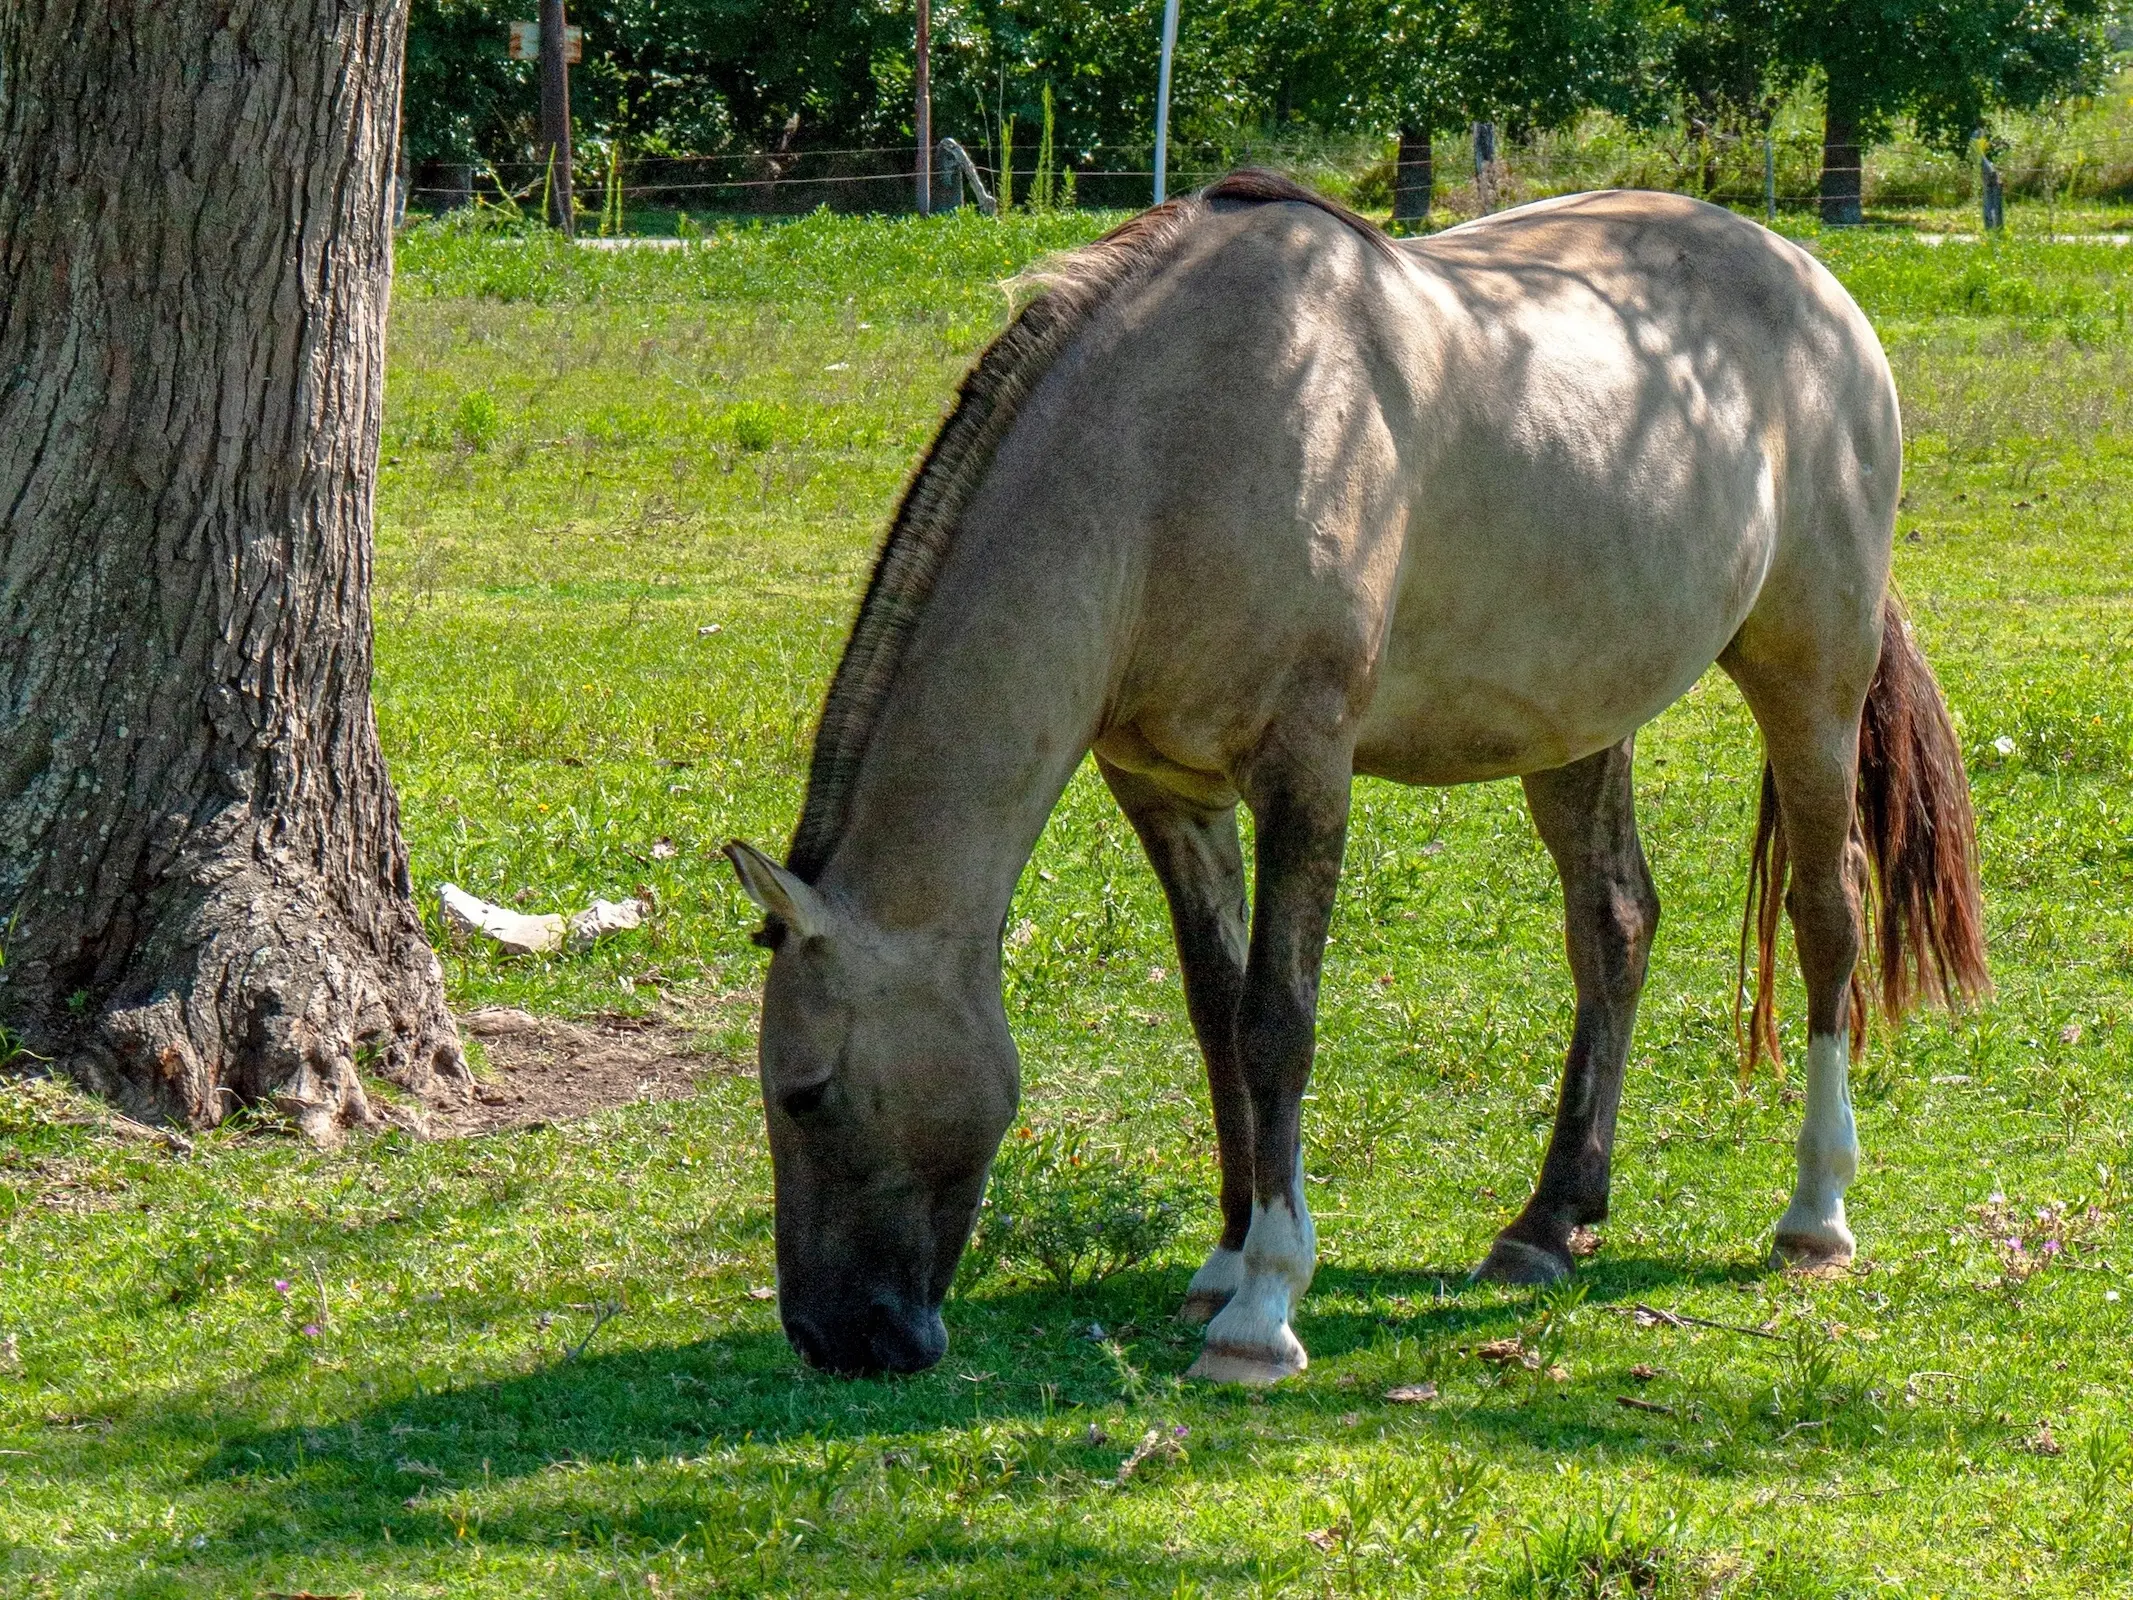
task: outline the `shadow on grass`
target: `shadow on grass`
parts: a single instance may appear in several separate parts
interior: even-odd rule
[[[1824,1445],[1881,1450],[1972,1431],[1970,1418],[1868,1410],[1853,1393],[1791,1435],[1759,1373],[1777,1346],[1754,1340],[1755,1363],[1663,1390],[1668,1416],[1616,1408],[1623,1375],[1578,1361],[1574,1384],[1486,1368],[1458,1352],[1529,1322],[1535,1303],[1521,1291],[1465,1286],[1463,1273],[1328,1267],[1298,1324],[1322,1369],[1271,1394],[1172,1386],[1197,1351],[1199,1332],[1174,1323],[1183,1271],[1133,1273],[1072,1297],[1046,1289],[1002,1289],[950,1305],[951,1356],[932,1373],[901,1380],[840,1380],[807,1371],[773,1330],[735,1330],[696,1342],[621,1349],[376,1404],[329,1426],[238,1431],[231,1418],[170,1411],[106,1441],[136,1453],[162,1438],[221,1441],[190,1476],[219,1506],[216,1547],[367,1563],[391,1546],[441,1549],[474,1537],[530,1549],[625,1539],[729,1564],[733,1581],[798,1572],[808,1527],[837,1516],[846,1559],[938,1564],[949,1589],[983,1543],[992,1582],[1010,1565],[1126,1564],[1143,1591],[1147,1551],[1111,1550],[1076,1508],[1078,1494],[1116,1475],[1128,1430],[1181,1419],[1193,1427],[1195,1477],[1236,1479],[1279,1470],[1299,1427],[1342,1439],[1361,1413],[1422,1449],[1454,1444],[1497,1461],[1556,1459],[1590,1449],[1702,1476],[1739,1476]],[[1746,1282],[1754,1269],[1624,1257],[1591,1265],[1585,1317],[1666,1288]],[[1375,1390],[1417,1356],[1454,1376],[1459,1401],[1432,1409],[1385,1405]],[[1220,1557],[1180,1558],[1165,1576],[1234,1591],[1249,1575]],[[1004,1500],[1056,1526],[987,1530],[978,1508]]]
[[[230,1438],[197,1475],[208,1479],[319,1470],[326,1461],[377,1462],[400,1484],[468,1481],[541,1469],[559,1462],[591,1463],[699,1455],[739,1445],[922,1434],[1133,1400],[1183,1374],[1199,1348],[1200,1332],[1174,1320],[1186,1277],[1175,1272],[1126,1274],[1096,1289],[1071,1295],[1044,1288],[1015,1289],[950,1303],[950,1355],[935,1371],[909,1378],[841,1379],[808,1370],[774,1331],[733,1331],[695,1343],[625,1349],[556,1362],[513,1376],[387,1401],[331,1427],[286,1427]],[[1429,1346],[1510,1332],[1531,1312],[1523,1291],[1469,1286],[1449,1272],[1327,1268],[1297,1321],[1321,1363],[1403,1339]],[[1591,1274],[1588,1305],[1634,1300],[1662,1285],[1733,1282],[1739,1274],[1728,1268],[1680,1269],[1633,1259]],[[1242,1391],[1209,1388],[1186,1391],[1193,1401],[1233,1401]],[[1360,1298],[1374,1309],[1340,1307]]]

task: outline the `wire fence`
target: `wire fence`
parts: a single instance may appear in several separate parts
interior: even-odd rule
[[[1471,135],[1435,139],[1431,212],[1446,219],[1583,188],[1638,187],[1687,193],[1745,210],[1802,211],[1818,205],[1826,163],[1818,126],[1806,125],[1763,130],[1683,129],[1654,136],[1592,118],[1575,129],[1502,142],[1495,160],[1476,165]],[[797,214],[824,207],[836,212],[901,213],[917,208],[915,145],[633,157],[609,146],[579,151],[574,184],[581,208],[612,213]],[[1869,149],[1855,175],[1867,207],[1972,207],[1980,201],[1985,172],[1976,156],[1988,148],[2007,196],[2050,202],[2133,201],[2133,134],[2025,139],[1960,154],[1905,141]],[[1063,152],[1048,171],[1018,143],[1009,176],[989,138],[964,141],[985,192],[1057,206],[1135,208],[1152,198],[1153,150],[1148,144],[1083,147]],[[1243,142],[1171,146],[1168,187],[1179,193],[1239,165],[1262,164],[1281,168],[1365,210],[1390,210],[1398,171],[1389,141],[1318,150]],[[415,211],[434,213],[477,203],[540,206],[549,175],[545,162],[425,163],[414,169],[407,197]],[[936,204],[956,198],[961,183],[936,179]]]

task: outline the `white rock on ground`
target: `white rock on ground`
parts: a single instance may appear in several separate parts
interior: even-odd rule
[[[573,949],[582,949],[611,934],[638,928],[648,908],[642,900],[632,898],[618,902],[596,899],[590,907],[572,917],[569,924],[569,943]]]
[[[506,953],[525,955],[547,953],[562,948],[565,936],[565,918],[556,914],[528,916],[491,904],[452,884],[444,884],[439,891],[440,910],[447,923],[471,933],[478,933],[495,941]]]

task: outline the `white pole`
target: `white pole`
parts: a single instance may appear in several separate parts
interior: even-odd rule
[[[1168,106],[1180,0],[1165,0],[1159,71],[1158,102],[1156,110],[1154,168],[1154,203],[1162,204],[1166,196]]]

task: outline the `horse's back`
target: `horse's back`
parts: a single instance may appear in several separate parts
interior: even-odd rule
[[[1803,251],[1720,209],[1667,195],[1615,193],[1544,202],[1387,251],[1325,212],[1294,203],[1217,210],[1191,234],[1174,262],[1113,308],[1032,400],[1051,420],[1023,436],[1049,506],[1071,501],[1144,531],[1146,556],[1131,637],[1110,708],[1114,724],[1174,769],[1229,772],[1263,730],[1292,714],[1300,682],[1356,720],[1358,768],[1409,782],[1459,782],[1557,766],[1621,739],[1684,692],[1742,629],[1775,571],[1881,587],[1872,534],[1877,495],[1857,493],[1860,464],[1897,466],[1894,401],[1878,345],[1846,295]],[[1817,494],[1854,506],[1840,539],[1801,506]]]
[[[1870,329],[1836,282],[1800,249],[1723,210],[1666,194],[1610,193],[1543,203],[1460,228],[1409,248],[1441,343],[1431,415],[1439,425],[1415,482],[1398,607],[1358,754],[1364,768],[1423,783],[1460,781],[1557,766],[1620,740],[1685,692],[1764,603],[1772,578],[1881,593],[1900,444],[1888,371]]]

